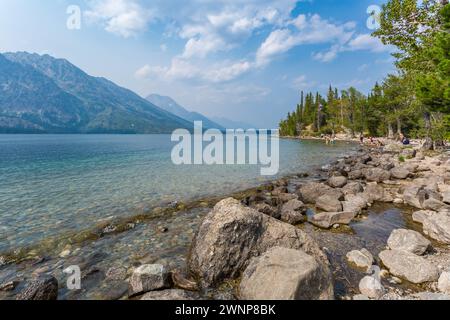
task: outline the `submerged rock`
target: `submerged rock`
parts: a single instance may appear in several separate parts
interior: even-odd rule
[[[133,273],[130,279],[129,288],[129,292],[130,296],[133,296],[145,293],[150,291],[163,289],[168,288],[169,284],[168,279],[169,274],[165,266],[157,264],[152,265],[143,265],[136,269]]]
[[[360,293],[370,298],[374,299],[378,299],[383,295],[385,291],[384,288],[379,280],[371,276],[366,276],[360,281],[359,286]]]
[[[346,258],[347,256],[348,261],[356,265],[357,267],[362,268],[368,269],[372,267],[374,260],[373,255],[366,249],[362,249],[360,250],[354,250],[348,253],[347,252]]]
[[[412,253],[418,255],[423,255],[431,245],[431,242],[416,231],[403,229],[397,229],[392,232],[387,242],[390,249],[404,251]]]
[[[416,284],[435,281],[439,278],[439,271],[436,266],[421,257],[409,252],[396,250],[387,250],[381,252],[379,256],[382,262],[389,270],[391,274],[409,281]]]
[[[58,292],[58,282],[56,278],[52,276],[40,276],[28,283],[24,290],[23,290],[17,295],[16,300],[42,300],[40,301],[49,300],[57,300]]]
[[[329,280],[329,275],[321,268],[320,263],[313,257],[300,250],[296,250],[278,247],[273,247],[260,257],[252,259],[249,265],[244,272],[240,286],[240,298],[244,300],[326,300],[333,299],[333,289]]]
[[[238,201],[232,198],[228,198],[218,203],[212,211],[205,217],[196,235],[191,248],[188,263],[190,272],[200,280],[200,284],[203,288],[217,286],[225,280],[237,278],[247,266],[250,259],[263,253],[275,246],[294,249],[302,249],[321,263],[324,273],[328,275],[331,283],[331,276],[328,259],[315,242],[303,231],[293,226],[279,221],[260,213],[253,209],[244,206]]]

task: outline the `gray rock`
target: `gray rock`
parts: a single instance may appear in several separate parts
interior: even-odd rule
[[[332,195],[326,194],[324,195],[319,197],[316,201],[316,208],[319,210],[329,212],[341,212],[342,210],[342,202],[334,198]]]
[[[333,299],[333,290],[328,273],[324,272],[320,264],[315,258],[301,250],[296,250],[278,247],[275,247],[270,249],[260,257],[252,259],[249,265],[243,273],[240,285],[240,298],[244,300],[327,300]]]
[[[52,276],[42,275],[28,283],[28,285],[17,295],[16,300],[38,300],[42,301],[49,300],[57,300],[58,292],[58,282],[56,278]]]
[[[436,266],[421,257],[409,252],[396,250],[387,250],[381,252],[379,256],[382,262],[389,270],[391,274],[416,284],[435,281],[439,278],[439,271]]]
[[[423,232],[430,237],[441,242],[446,244],[450,244],[450,213],[447,211],[442,211],[425,218],[423,225]]]
[[[371,183],[366,186],[366,187],[363,195],[367,201],[371,203],[375,201],[384,201],[386,197],[385,196],[385,192],[384,188],[376,183]]]
[[[416,208],[422,209],[422,202],[421,202],[419,197],[419,193],[423,187],[420,185],[412,185],[405,188],[403,196],[405,203],[406,203]]]
[[[443,202],[448,205],[450,205],[450,191],[446,191],[442,192],[442,194]]]
[[[296,199],[293,199],[288,202],[282,206],[281,213],[281,220],[284,222],[294,225],[301,223],[305,221],[305,217],[304,214],[307,210],[307,208],[304,204],[304,203]]]
[[[342,176],[334,176],[330,178],[329,178],[328,182],[327,182],[330,187],[335,188],[340,188],[344,187],[347,183],[347,178]]]
[[[418,255],[423,255],[431,245],[431,242],[416,231],[403,229],[397,229],[393,230],[387,242],[390,249],[395,250],[406,251]]]
[[[353,212],[325,212],[316,214],[309,219],[309,222],[321,228],[328,229],[332,227],[337,224],[339,225],[343,224],[344,225],[348,225],[355,217],[357,215]]]
[[[343,205],[343,211],[346,212],[351,212],[355,214],[356,215],[360,214],[362,210],[367,208],[368,206],[368,201],[365,196],[361,195],[357,194],[359,195],[348,195],[344,198],[347,199],[342,203]]]
[[[363,169],[363,174],[367,181],[376,182],[381,182],[389,180],[391,176],[390,172],[381,168],[366,168],[368,169]]]
[[[406,179],[411,175],[410,171],[402,167],[396,167],[392,169],[391,170],[391,176],[395,179],[401,180]]]
[[[112,267],[107,270],[106,274],[106,278],[107,280],[118,281],[122,281],[126,279],[127,277],[127,270],[125,267],[119,266],[115,266],[117,267]]]
[[[281,214],[278,209],[265,203],[258,203],[251,206],[257,211],[272,217],[276,219],[280,219],[281,218]]]
[[[431,210],[438,211],[445,207],[445,204],[442,202],[436,199],[432,198],[428,199],[427,199],[423,202],[422,207],[426,210]]]
[[[263,253],[275,246],[296,249],[302,249],[308,254],[320,261],[324,268],[331,275],[328,267],[329,263],[326,256],[312,239],[303,231],[291,225],[279,221],[260,213],[253,209],[244,206],[237,200],[229,198],[218,203],[215,207],[204,219],[194,239],[188,260],[189,271],[200,281],[200,286],[204,288],[217,286],[226,279],[236,279],[247,266],[250,259]]]
[[[351,182],[342,188],[342,193],[343,191],[344,195],[355,195],[364,191],[364,188],[362,184],[358,182]]]
[[[279,195],[278,198],[284,203],[288,202],[292,200],[298,200],[298,196],[294,194],[288,193],[283,193]]]
[[[408,296],[407,299],[419,300],[426,301],[430,300],[431,301],[445,300],[450,300],[450,295],[440,293],[426,292],[423,292],[414,294]]]
[[[438,280],[438,287],[439,291],[444,292],[442,293],[449,294],[450,296],[450,271],[446,271],[442,272]]]
[[[384,288],[379,280],[371,276],[366,276],[360,281],[359,286],[360,293],[370,298],[374,299],[378,299],[383,295],[385,291]]]
[[[346,256],[349,262],[353,263],[355,265],[360,268],[370,269],[372,267],[374,260],[373,255],[366,249],[363,249],[359,250],[354,250],[348,253],[347,254]]]
[[[317,198],[323,195],[332,190],[332,188],[324,184],[315,182],[311,182],[301,187],[298,192],[302,200],[306,203],[311,204],[315,204]]]
[[[436,213],[435,211],[427,210],[421,210],[413,213],[412,216],[413,221],[419,223],[423,224],[425,220],[426,219]]]
[[[200,296],[199,295],[195,293],[177,289],[173,289],[171,290],[154,291],[146,294],[140,299],[143,300],[156,300],[163,301],[167,300],[178,301],[183,301],[200,300]]]
[[[348,179],[352,180],[356,180],[360,179],[364,177],[363,172],[362,170],[358,169],[354,170],[353,170],[348,173]]]
[[[129,288],[129,292],[130,296],[133,296],[145,293],[150,291],[163,289],[168,288],[169,284],[169,275],[168,271],[165,266],[157,264],[152,265],[143,265],[135,269],[130,279]]]
[[[365,301],[370,300],[369,297],[366,296],[362,294],[356,294],[358,295],[354,295],[352,299],[352,300],[357,301]]]

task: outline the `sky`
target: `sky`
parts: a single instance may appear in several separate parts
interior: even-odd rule
[[[393,50],[371,36],[373,29],[368,11],[369,6],[379,6],[385,1],[373,0],[181,0],[0,0],[0,52],[29,51],[66,59],[91,75],[104,77],[134,91],[144,97],[152,93],[170,96],[189,110],[200,112],[208,116],[224,117],[249,123],[259,128],[277,128],[279,121],[298,104],[301,90],[325,93],[330,85],[341,90],[352,86],[367,94],[375,83],[394,70],[391,54]]]

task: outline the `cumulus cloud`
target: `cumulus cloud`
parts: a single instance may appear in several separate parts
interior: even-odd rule
[[[263,66],[271,62],[275,57],[288,51],[297,46],[307,44],[323,44],[328,43],[342,45],[350,40],[354,33],[355,24],[352,22],[341,24],[335,24],[323,19],[318,15],[307,16],[305,15],[300,15],[288,24],[296,27],[290,28],[277,29],[271,33],[260,47],[256,55],[256,61],[257,65]],[[317,58],[324,60],[333,60],[337,53],[335,47],[329,52],[317,55]]]
[[[146,29],[149,22],[154,18],[154,14],[153,10],[145,8],[136,1],[134,0],[93,0],[88,2],[90,9],[84,12],[84,14],[88,21],[99,23],[109,32],[127,38],[133,36]]]

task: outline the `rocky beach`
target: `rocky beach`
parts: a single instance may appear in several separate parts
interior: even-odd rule
[[[0,298],[25,300],[90,299],[194,300],[199,299],[232,300],[276,299],[281,300],[359,300],[363,299],[400,300],[450,299],[450,155],[448,151],[423,153],[417,148],[403,146],[392,142],[377,148],[366,146],[312,173],[290,176],[229,197],[211,198],[193,203],[175,203],[167,208],[159,208],[159,214],[144,222],[143,217],[102,226],[102,234],[94,239],[83,238],[79,243],[63,243],[55,254],[45,254],[33,248],[16,256],[0,256]],[[82,273],[82,290],[67,290],[64,269],[74,265],[79,265]],[[152,240],[170,238],[170,244],[165,247],[153,247]],[[95,248],[101,246],[116,253],[108,256]],[[132,247],[137,238],[149,240]],[[176,225],[189,226],[187,230]]]

